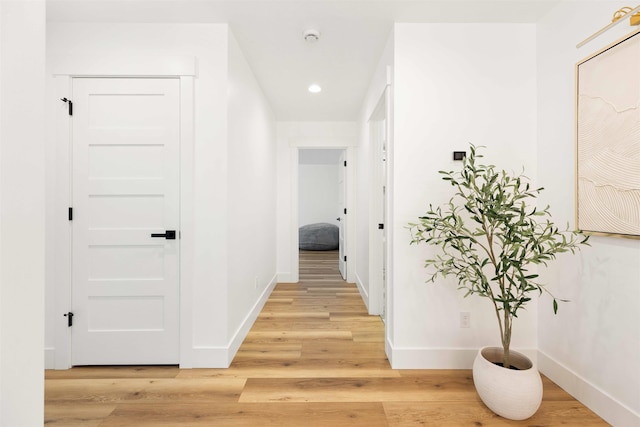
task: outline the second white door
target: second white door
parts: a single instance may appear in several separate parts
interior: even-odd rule
[[[74,314],[72,330],[72,365],[154,364],[177,364],[179,360],[179,149],[180,138],[179,79],[73,78],[72,152],[73,164],[72,201],[73,205],[72,310]]]
[[[347,212],[345,206],[346,206],[345,197],[345,171],[346,167],[344,150],[340,156],[338,168],[339,171],[338,176],[338,188],[339,228],[339,270],[342,277],[345,281],[347,278],[347,265],[345,241],[345,227],[347,218],[346,217]]]

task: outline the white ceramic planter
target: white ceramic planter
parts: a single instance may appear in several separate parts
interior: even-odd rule
[[[473,378],[476,389],[482,401],[495,413],[505,418],[513,420],[523,420],[532,416],[538,409],[541,403],[543,390],[541,377],[537,369],[527,357],[511,350],[511,364],[521,370],[506,369],[492,362],[502,362],[503,349],[496,347],[486,347],[479,351],[473,364]]]

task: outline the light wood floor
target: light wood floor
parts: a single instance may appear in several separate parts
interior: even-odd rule
[[[392,370],[385,356],[382,324],[378,317],[368,316],[355,285],[343,282],[337,274],[337,252],[302,252],[301,256],[300,283],[277,285],[229,369],[203,369],[181,370],[176,367],[85,367],[46,372],[45,420],[47,425],[71,426],[257,426],[299,426],[304,427],[375,426],[601,426],[607,424],[545,377],[543,405],[535,416],[523,422],[511,422],[495,416],[479,400],[474,390],[470,370]]]

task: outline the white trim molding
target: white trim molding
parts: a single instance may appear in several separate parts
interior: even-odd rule
[[[107,55],[103,56],[81,55],[58,55],[53,58],[52,74],[56,76],[61,75],[81,77],[85,76],[90,77],[103,76],[107,77],[120,76],[168,77],[197,76],[196,58],[191,56],[147,56]]]
[[[347,276],[345,280],[350,283],[355,283],[355,262],[356,258],[355,249],[356,245],[355,208],[355,185],[356,177],[355,173],[356,153],[351,138],[293,138],[289,138],[290,154],[290,186],[291,208],[290,239],[288,251],[288,255],[291,261],[291,271],[287,273],[280,273],[283,277],[282,282],[295,283],[299,281],[299,217],[298,206],[299,198],[298,194],[299,176],[299,150],[304,148],[325,149],[343,149],[345,153],[345,159],[348,165],[345,177],[346,182],[345,195],[345,207],[348,213],[345,219],[345,239],[347,262]]]
[[[366,307],[369,312],[369,314],[371,314],[369,306],[370,305],[369,298],[369,294],[366,289],[362,280],[356,271],[355,276],[356,284],[360,294]]]
[[[263,308],[270,295],[277,283],[277,275],[274,275],[249,313],[244,319],[229,342],[226,346],[212,347],[208,347],[202,346],[193,348],[193,353],[190,368],[228,368],[240,347]],[[181,364],[181,369],[186,367]]]
[[[51,347],[45,347],[44,352],[45,350],[45,359],[44,357],[45,366],[44,364],[45,369],[53,369],[55,366],[55,348]]]
[[[272,292],[277,284],[277,273],[270,281],[254,305],[251,310],[243,320],[242,322],[231,339],[228,348],[229,348],[228,355],[228,363],[231,363],[241,345],[255,322]]]
[[[191,366],[191,358],[194,352],[192,335],[193,327],[193,316],[191,316],[193,302],[194,270],[195,249],[194,248],[195,223],[194,170],[195,156],[194,152],[195,132],[195,84],[193,76],[180,76],[180,110],[181,114],[180,133],[180,266],[180,366],[186,368]]]
[[[541,351],[538,351],[538,367],[540,372],[609,423],[615,426],[636,426],[640,425],[640,415],[601,389],[551,357]]]
[[[279,272],[278,275],[278,282],[281,283],[298,283],[298,279],[294,280],[293,275],[291,272]]]
[[[71,206],[71,178],[70,150],[71,128],[66,105],[60,102],[59,98],[70,97],[73,77],[132,77],[151,78],[155,77],[176,78],[180,80],[180,152],[181,158],[180,183],[181,187],[180,208],[181,251],[180,266],[180,367],[196,366],[201,348],[194,347],[192,333],[193,278],[194,192],[193,166],[194,162],[195,120],[194,76],[196,76],[196,58],[179,56],[135,57],[120,56],[114,57],[71,56],[56,56],[52,62],[55,95],[51,100],[51,111],[55,111],[55,133],[51,155],[55,157],[55,175],[56,181],[53,211],[56,227],[50,234],[55,243],[55,271],[53,281],[55,288],[54,317],[62,320],[62,314],[71,311],[71,225],[67,217],[67,208]],[[71,333],[65,322],[59,321],[55,327],[55,346],[45,349],[46,368],[67,369],[71,367]],[[206,357],[209,362],[217,357]]]
[[[393,369],[471,369],[475,358],[479,349],[457,348],[426,348],[394,347],[387,339],[387,353]],[[536,365],[538,352],[534,349],[517,349],[517,351],[527,356]]]

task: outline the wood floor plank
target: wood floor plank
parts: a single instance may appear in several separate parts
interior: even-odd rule
[[[378,316],[362,316],[362,314],[345,312],[343,313],[331,313],[329,320],[332,322],[344,322],[367,323],[371,323],[375,324],[382,330],[384,330],[384,324]]]
[[[457,402],[384,402],[383,404],[390,427],[416,427],[420,426],[447,427],[481,426],[486,427],[521,426],[534,426],[539,427],[565,425],[587,427],[606,426],[609,425],[582,405],[572,402],[543,402],[539,411],[532,417],[526,420],[520,421],[507,420],[495,414],[481,403],[476,405],[461,405]]]
[[[311,253],[301,253],[300,282],[277,285],[228,369],[180,369],[174,367],[83,367],[62,371],[47,371],[45,385],[45,418],[48,425],[88,427],[135,427],[199,426],[248,427],[279,426],[289,427],[392,426],[489,426],[521,425],[534,426],[600,426],[607,424],[547,378],[543,378],[544,393],[542,407],[534,417],[524,422],[514,422],[498,417],[486,408],[476,394],[470,370],[392,370],[385,354],[384,325],[378,317],[369,316],[355,285],[346,283],[340,277],[337,266],[337,253]]]
[[[352,333],[347,330],[308,330],[298,329],[300,330],[276,331],[265,330],[263,331],[251,331],[246,338],[254,342],[261,340],[263,342],[273,340],[291,340],[312,339],[352,340]]]
[[[268,301],[269,306],[276,306],[281,304],[285,304],[288,305],[294,302],[293,298],[273,298]]]
[[[47,402],[106,403],[158,402],[198,401],[236,401],[242,391],[245,384],[246,379],[226,378],[211,379],[207,378],[181,379],[126,379],[84,379],[56,380],[47,381],[45,385],[45,398]]]
[[[306,311],[302,312],[267,312],[263,311],[258,317],[258,320],[287,319],[329,319],[330,315],[329,311],[310,312]]]
[[[58,378],[95,379],[130,378],[175,378],[181,370],[176,366],[83,366],[68,370],[45,370],[45,379],[54,379]]]
[[[477,402],[478,398],[470,378],[455,378],[444,381],[428,377],[416,378],[316,378],[294,379],[268,379],[252,378],[248,379],[245,388],[240,397],[240,402],[377,402],[400,400],[406,402],[419,401],[442,401]]]
[[[301,351],[302,357],[321,360],[324,359],[344,359],[355,358],[364,360],[371,359],[378,359],[383,361],[387,360],[384,346],[382,342],[366,343],[359,343],[351,341],[346,341],[337,343],[331,342],[312,341],[303,343]]]
[[[264,320],[253,324],[252,332],[269,331],[322,331],[382,331],[383,327],[378,323],[362,321],[346,321],[338,322],[330,321],[321,323],[316,321],[306,320],[287,321],[277,320]]]
[[[278,359],[276,360],[299,359],[301,356],[301,350],[281,350],[277,351],[267,350],[239,350],[233,360],[258,359],[262,360],[267,359]]]
[[[384,343],[385,341],[384,334],[382,334],[378,331],[352,331],[353,341],[356,342],[377,342]]]
[[[56,404],[49,404],[45,406],[44,421],[45,425],[49,426],[74,427],[96,427],[116,409],[116,404],[88,403],[79,406],[77,403],[68,403],[56,402]]]
[[[341,307],[351,307],[358,308],[362,307],[362,300],[357,298],[349,298],[345,297],[344,299],[339,298],[336,296],[320,296],[316,297],[306,298],[301,297],[296,299],[293,303],[294,306],[304,307],[310,305],[314,306],[319,305],[323,305]]]
[[[300,352],[302,349],[302,342],[271,342],[268,347],[262,342],[245,341],[239,351],[260,351],[269,352],[292,351],[296,351]]]
[[[376,403],[344,404],[338,403],[324,404],[311,404],[281,403],[276,405],[262,404],[245,404],[219,403],[215,402],[204,405],[182,404],[168,406],[156,404],[143,408],[139,405],[122,405],[100,426],[109,427],[129,427],[134,425],[138,427],[189,426],[211,426],[234,427],[264,426],[347,427],[355,426],[372,427],[386,427],[387,423],[382,404]]]
[[[390,369],[388,361],[376,359],[365,360],[359,359],[311,359],[289,360],[257,360],[242,360],[234,361],[230,368],[224,369],[201,369],[183,370],[177,377],[182,378],[228,377],[235,378],[355,378],[400,377],[399,371]]]

